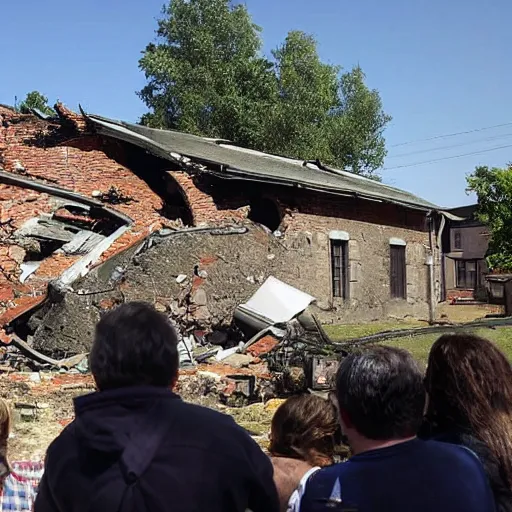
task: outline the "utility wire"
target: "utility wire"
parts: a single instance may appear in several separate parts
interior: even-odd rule
[[[462,154],[451,156],[435,159],[424,161],[417,162],[410,164],[401,165],[390,167],[386,167],[382,170],[391,170],[410,167],[417,166],[425,164],[438,162],[446,160],[459,158],[467,156],[475,155],[489,152],[498,150],[512,147],[512,143],[508,145],[500,146],[483,150]]]
[[[482,139],[475,140],[451,145],[436,147],[433,148],[392,155],[391,155],[386,158],[394,158],[405,157],[425,153],[429,153],[435,151],[450,149],[485,142],[496,140],[504,138],[511,137],[512,133],[506,133],[508,134],[498,135]]]
[[[446,138],[472,133],[479,132],[491,129],[507,126],[511,126],[512,122],[507,122],[509,123],[505,123],[486,127],[474,129],[466,131],[453,133],[449,134],[440,135],[428,138],[414,140],[392,145],[389,147],[397,147],[421,142],[425,142],[440,139]]]

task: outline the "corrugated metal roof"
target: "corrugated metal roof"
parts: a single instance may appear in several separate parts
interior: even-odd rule
[[[99,133],[137,145],[146,149],[157,156],[178,162],[183,155],[194,161],[206,164],[214,164],[221,169],[209,169],[217,176],[224,178],[241,179],[293,186],[330,193],[354,195],[369,199],[395,203],[423,210],[439,209],[437,206],[410,193],[348,172],[326,168],[321,168],[305,162],[271,155],[226,144],[226,141],[217,141],[175,131],[154,129],[125,122],[112,120],[95,115],[87,115],[88,120],[93,123]]]

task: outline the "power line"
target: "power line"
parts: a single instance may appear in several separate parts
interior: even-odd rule
[[[414,140],[392,145],[389,147],[397,147],[421,142],[425,142],[439,139],[452,137],[460,135],[468,134],[487,130],[512,125],[512,121],[507,123],[505,123],[486,127],[474,129],[466,131],[453,133],[449,134],[440,135],[428,138]]]
[[[417,154],[428,153],[436,151],[455,148],[485,142],[496,140],[512,136],[512,133],[506,133],[508,134],[498,135],[482,139],[465,142],[451,145],[436,147],[428,149],[414,151],[406,153],[402,153],[388,156],[387,158],[395,158],[411,156]]]
[[[425,164],[438,162],[446,160],[453,159],[479,154],[485,153],[493,151],[512,147],[512,143],[508,145],[500,146],[483,150],[462,154],[440,158],[426,161],[416,162],[415,163],[396,166],[383,168],[383,170],[391,170],[416,166]]]

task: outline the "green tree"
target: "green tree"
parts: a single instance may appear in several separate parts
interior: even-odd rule
[[[475,192],[478,198],[477,218],[489,228],[491,234],[487,259],[489,267],[495,271],[512,271],[512,164],[506,168],[490,168],[483,166],[478,167],[467,179],[469,191]]]
[[[373,177],[376,170],[382,166],[386,153],[383,131],[391,118],[383,110],[379,91],[369,89],[365,84],[365,76],[360,66],[340,75],[341,67],[322,63],[317,52],[317,43],[313,37],[302,32],[289,32],[284,44],[273,53],[279,90],[279,99],[274,122],[266,142],[274,152],[304,159],[320,159],[323,163],[360,174]]]
[[[229,0],[172,0],[164,10],[164,16],[158,23],[159,44],[148,44],[139,64],[149,82],[138,94],[152,111],[141,118],[143,123],[155,127],[164,127],[206,136],[226,138],[251,147],[261,145],[264,131],[261,120],[265,119],[272,107],[275,93],[274,79],[270,63],[260,56],[260,28],[253,23],[245,7],[240,5],[232,6]]]
[[[302,32],[294,31],[289,33],[283,45],[273,52],[274,66],[278,87],[278,97],[268,129],[264,150],[306,160],[320,160],[326,163],[334,163],[328,140],[325,135],[331,125],[329,121],[331,112],[339,107],[338,88],[338,67],[322,63],[318,55],[314,38]]]
[[[141,118],[141,123],[154,127],[175,129],[199,135],[229,139],[242,146],[306,160],[319,160],[326,164],[370,176],[382,165],[386,152],[383,131],[390,118],[383,111],[379,92],[366,88],[364,72],[358,67],[341,75],[341,67],[323,63],[318,56],[316,39],[300,31],[290,32],[283,44],[273,52],[271,61],[262,57],[260,31],[243,5],[232,5],[231,0],[171,0],[158,23],[158,43],[148,45],[139,63],[147,78],[147,84],[138,94],[151,110]]]
[[[350,71],[342,74],[339,88],[340,108],[331,118],[332,125],[327,134],[333,156],[332,161],[341,168],[348,169],[355,173],[375,177],[374,172],[383,165],[384,159],[387,153],[384,135],[385,126],[393,119],[384,112],[379,92],[375,89],[371,90],[365,85],[365,76],[361,68],[357,66]]]
[[[36,90],[28,93],[25,99],[19,104],[18,108],[19,112],[26,114],[30,113],[31,109],[36,109],[47,115],[52,115],[56,113],[48,104],[48,98]]]

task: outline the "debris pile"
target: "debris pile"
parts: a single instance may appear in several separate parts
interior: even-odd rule
[[[270,275],[249,300],[236,308],[230,324],[223,328],[199,329],[196,315],[193,322],[179,300],[171,302],[171,306],[165,308],[158,300],[155,305],[166,313],[178,332],[181,376],[180,381],[180,393],[185,397],[208,404],[217,401],[230,406],[243,406],[256,401],[263,401],[292,392],[311,390],[329,390],[337,364],[339,355],[334,354],[336,348],[327,337],[309,309],[315,299]],[[12,332],[10,336],[11,343],[1,349],[0,370],[7,372],[58,372],[71,376],[88,374],[88,360],[86,352],[59,359],[55,359],[35,349],[31,343]],[[115,267],[110,280],[123,281],[123,270]],[[193,304],[206,306],[206,300]],[[175,279],[184,283],[185,279],[179,276]],[[109,308],[114,307],[116,303],[109,303]],[[172,307],[173,302],[177,302],[176,308]]]
[[[338,360],[343,353],[339,347],[331,342],[316,319],[315,298],[293,286],[299,273],[285,256],[288,250],[276,236],[253,224],[210,228],[160,229],[137,244],[92,268],[82,277],[67,283],[61,278],[49,284],[48,300],[6,325],[2,340],[4,344],[0,354],[0,368],[10,375],[14,372],[32,372],[62,375],[77,379],[88,376],[88,357],[95,325],[104,313],[125,302],[135,300],[149,302],[168,317],[179,335],[180,393],[186,399],[212,406],[221,404],[238,407],[307,390],[325,391],[329,389]],[[61,216],[74,214],[84,233],[87,219],[84,213],[68,209],[57,214],[58,218],[37,227],[38,238],[50,228],[56,232]]]

